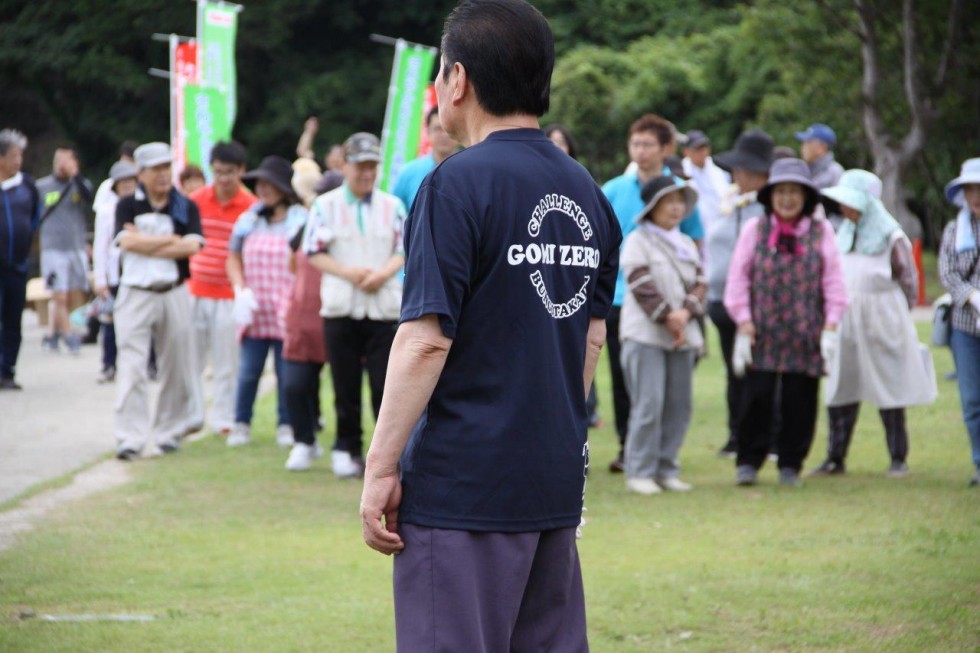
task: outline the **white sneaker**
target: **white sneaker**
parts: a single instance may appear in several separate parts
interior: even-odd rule
[[[359,477],[363,474],[363,470],[359,464],[355,462],[349,452],[335,450],[331,452],[332,466],[333,473],[339,478],[355,478]]]
[[[677,492],[685,492],[693,489],[693,485],[682,481],[674,476],[673,477],[660,479],[658,483],[662,489]]]
[[[626,483],[627,491],[643,495],[654,495],[662,492],[661,488],[654,480],[647,478],[627,478]]]
[[[276,438],[278,446],[282,448],[290,447],[294,445],[294,433],[292,427],[287,424],[280,424],[276,430]]]
[[[313,460],[316,456],[315,448],[306,444],[297,442],[293,445],[288,459],[285,464],[285,469],[292,471],[304,471],[310,469]]]
[[[242,423],[236,423],[232,428],[231,432],[226,439],[227,446],[232,447],[237,447],[246,445],[250,443],[250,428],[248,424]]]

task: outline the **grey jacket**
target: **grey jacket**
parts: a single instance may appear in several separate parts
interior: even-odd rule
[[[720,214],[707,233],[705,248],[705,263],[708,287],[707,294],[707,302],[719,302],[723,300],[731,261],[737,240],[742,228],[750,219],[764,215],[765,211],[761,203],[755,200],[755,192],[741,195],[735,198],[731,212]]]
[[[836,185],[844,171],[843,166],[836,161],[833,152],[827,152],[827,153],[809,165],[814,185],[819,189],[825,189]]]
[[[92,220],[92,204],[94,197],[94,192],[91,182],[80,176],[65,180],[49,175],[37,181],[36,185],[41,202],[40,246],[42,250],[75,251],[84,249]]]

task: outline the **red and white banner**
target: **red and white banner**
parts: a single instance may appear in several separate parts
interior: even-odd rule
[[[431,151],[431,142],[428,135],[427,126],[425,119],[428,115],[430,110],[437,105],[437,98],[433,84],[430,84],[427,88],[425,93],[423,106],[421,134],[417,156],[423,156],[427,154]],[[436,65],[440,65],[437,61]]]
[[[173,159],[172,169],[174,182],[176,187],[179,175],[186,165],[187,159],[187,131],[186,127],[184,91],[187,84],[198,84],[200,80],[198,62],[197,44],[193,41],[179,43],[175,36],[171,42],[171,144]]]

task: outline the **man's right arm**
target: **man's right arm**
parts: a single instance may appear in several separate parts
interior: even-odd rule
[[[156,235],[140,234],[136,229],[134,224],[135,214],[135,205],[131,198],[124,198],[117,204],[114,230],[115,234],[113,240],[122,250],[139,254],[153,256],[155,251],[168,245],[179,239],[177,235]]]
[[[365,542],[372,548],[387,555],[398,552],[405,547],[397,531],[397,518],[401,495],[401,486],[399,476],[399,461],[412,430],[429,401],[444,367],[452,342],[443,334],[437,315],[427,315],[418,319],[402,323],[399,327],[391,348],[385,384],[385,391],[376,427],[367,457],[360,511]]]
[[[330,209],[324,209],[318,200],[312,205],[303,236],[304,248],[310,264],[326,274],[341,278],[355,285],[359,285],[370,272],[368,268],[350,266],[343,264],[334,257],[330,255],[329,250],[334,238]]]
[[[348,266],[341,263],[338,260],[326,253],[321,251],[310,255],[308,259],[312,265],[323,272],[343,279],[355,285],[359,285],[371,271],[366,268]]]
[[[605,320],[600,318],[591,318],[587,335],[586,342],[585,362],[583,378],[585,394],[588,396],[594,379],[595,372],[602,348],[606,340],[607,329]]]
[[[140,234],[130,222],[117,237],[118,244],[121,250],[149,256],[163,255],[163,250],[180,241],[180,237],[174,234],[161,235]],[[165,258],[186,258],[191,252],[175,254],[167,254]]]

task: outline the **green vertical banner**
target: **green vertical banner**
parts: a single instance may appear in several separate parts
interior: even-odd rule
[[[437,52],[436,48],[411,44],[400,39],[395,44],[396,49],[382,135],[382,164],[379,172],[378,187],[386,191],[392,186],[402,166],[417,157],[423,124],[423,107]]]
[[[227,112],[227,98],[220,89],[193,84],[187,84],[184,88],[184,117],[186,133],[186,161],[197,165],[209,173],[210,169],[208,165],[211,150],[216,142],[231,139],[232,121]]]
[[[224,95],[227,106],[226,113],[232,126],[237,112],[237,81],[235,51],[238,12],[242,10],[243,6],[219,1],[198,0],[197,33],[200,79],[203,86],[218,88]]]

